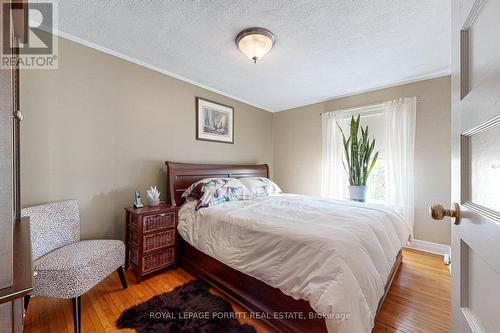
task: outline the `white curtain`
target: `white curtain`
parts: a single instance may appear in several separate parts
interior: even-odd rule
[[[344,130],[346,122],[343,111],[337,111],[333,112],[327,112],[322,114],[322,159],[321,182],[321,196],[344,200],[347,196],[347,177],[342,163],[343,153],[343,145],[342,138],[337,122]]]
[[[409,98],[401,98],[397,100],[385,102],[384,107],[386,138],[385,175],[385,195],[386,205],[397,211],[405,220],[411,232],[411,239],[413,239],[414,209],[414,154],[415,138],[416,116],[416,97]]]

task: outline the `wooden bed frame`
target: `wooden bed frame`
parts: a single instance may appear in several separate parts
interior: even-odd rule
[[[178,237],[179,241],[179,265],[187,271],[196,276],[203,279],[251,312],[258,314],[256,318],[264,321],[279,332],[288,333],[297,333],[312,332],[319,333],[327,331],[324,319],[317,316],[309,319],[309,315],[317,313],[310,307],[309,302],[302,300],[296,300],[284,294],[279,290],[268,285],[263,282],[238,271],[203,253],[184,241],[182,237]],[[231,177],[236,178],[257,176],[262,177],[268,177],[268,168],[267,164],[253,165],[221,165],[176,163],[167,161],[170,196],[172,205],[180,206],[185,202],[181,197],[183,192],[194,182],[209,177]],[[390,275],[385,287],[385,292],[378,305],[377,316],[393,280],[402,261],[401,250],[397,256]],[[285,312],[302,313],[305,319],[293,318],[287,318],[279,315]]]

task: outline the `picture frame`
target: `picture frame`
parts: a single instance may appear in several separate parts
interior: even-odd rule
[[[226,105],[198,97],[196,97],[196,140],[234,144],[234,108]]]

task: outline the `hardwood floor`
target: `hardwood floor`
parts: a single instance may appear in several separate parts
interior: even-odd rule
[[[374,333],[391,332],[430,332],[434,333],[443,332],[450,332],[450,313],[451,307],[450,300],[451,284],[448,266],[443,265],[443,257],[411,250],[403,250],[403,263],[393,282],[384,303],[373,331]]]
[[[412,333],[417,332],[450,332],[450,277],[447,266],[443,265],[442,257],[410,250],[403,250],[403,263],[391,287],[374,328],[373,333],[402,332]],[[134,283],[135,279],[129,270],[126,275],[130,286],[127,290],[122,290],[118,275],[114,273],[82,297],[82,332],[113,332],[118,330],[113,326],[115,321],[123,310],[133,305],[147,300],[155,295],[168,291],[192,279],[191,275],[181,269],[176,269],[146,279],[139,285]],[[26,317],[24,332],[38,332],[73,333],[73,326],[71,300],[63,300],[40,297],[32,297]],[[241,320],[253,325],[259,333],[274,333],[274,331],[262,322],[248,319]],[[235,312],[245,312],[242,308],[233,304]]]

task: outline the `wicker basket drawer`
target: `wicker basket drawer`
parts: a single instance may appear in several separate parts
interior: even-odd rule
[[[175,244],[175,234],[176,230],[171,228],[170,230],[154,233],[143,236],[143,252],[148,252],[160,249],[166,247],[171,246]]]
[[[147,273],[164,267],[172,264],[175,262],[174,249],[173,247],[167,249],[163,251],[156,252],[143,256],[142,265],[142,269],[143,273]]]
[[[164,213],[162,214],[144,216],[143,221],[143,231],[146,232],[154,231],[156,230],[175,227],[175,213]]]

